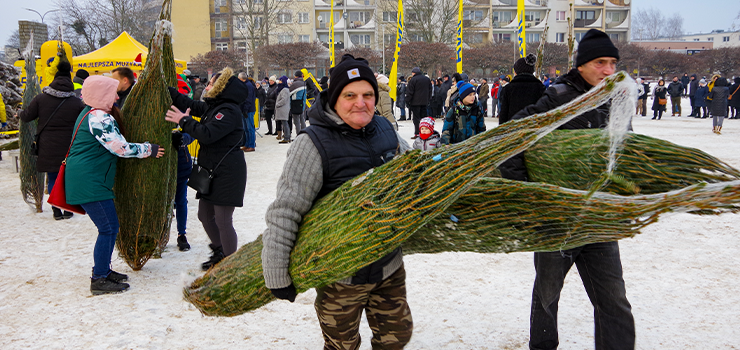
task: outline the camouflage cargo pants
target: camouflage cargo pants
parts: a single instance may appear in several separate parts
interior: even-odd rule
[[[410,340],[413,328],[413,322],[406,296],[405,276],[405,270],[403,264],[396,272],[380,283],[355,285],[335,283],[317,289],[317,294],[315,306],[325,342],[324,350],[353,350],[359,348],[361,342],[359,328],[363,309],[373,334],[371,341],[372,349],[402,349]]]

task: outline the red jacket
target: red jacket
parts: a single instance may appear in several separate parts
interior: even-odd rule
[[[499,87],[500,87],[499,83],[493,83],[491,91],[491,94],[492,98],[498,99],[499,97],[498,95],[499,91]]]

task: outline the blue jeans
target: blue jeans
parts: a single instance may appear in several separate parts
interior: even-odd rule
[[[47,187],[47,191],[49,194],[51,193],[56,180],[58,175],[58,172],[47,172],[47,180],[48,182]]]
[[[256,148],[256,139],[254,121],[254,112],[252,112],[247,114],[243,121],[245,133],[245,141],[244,146],[248,148]]]
[[[534,258],[536,277],[533,291],[530,322],[530,337],[529,348],[533,350],[556,349],[559,343],[558,338],[557,320],[558,304],[565,277],[571,267],[575,263],[589,298],[594,308],[595,336],[595,350],[616,349],[635,349],[635,329],[631,306],[626,297],[625,284],[622,275],[621,261],[617,242],[590,244],[560,252],[535,253]]]
[[[119,228],[119,223],[113,199],[81,204],[82,207],[87,213],[98,229],[98,235],[94,249],[93,255],[94,261],[93,274],[92,278],[102,278],[107,277],[111,270],[110,266],[113,251],[115,246],[116,238]]]
[[[177,227],[178,235],[185,235],[186,233],[187,214],[188,210],[187,206],[188,202],[187,197],[187,189],[188,177],[178,177],[177,181],[175,199],[175,206]]]

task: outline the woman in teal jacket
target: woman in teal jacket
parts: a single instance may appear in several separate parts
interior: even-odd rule
[[[117,92],[118,80],[101,76],[90,76],[82,87],[82,94],[86,107],[79,116],[75,124],[75,132],[67,161],[65,177],[67,203],[81,205],[98,229],[98,235],[93,254],[94,262],[91,283],[91,291],[93,295],[123,292],[129,288],[126,275],[111,270],[110,265],[119,225],[113,199],[113,187],[118,157],[131,158],[145,158],[153,155],[159,158],[165,151],[156,144],[142,143],[128,143],[122,134],[119,127],[120,111],[114,104],[118,97]]]

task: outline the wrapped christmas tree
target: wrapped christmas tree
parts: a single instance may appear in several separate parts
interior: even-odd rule
[[[739,201],[740,182],[721,182],[710,185],[701,184],[673,192],[645,196],[623,197],[595,191],[606,188],[613,182],[629,183],[619,172],[622,166],[616,163],[629,122],[629,114],[614,113],[607,133],[611,134],[607,140],[596,134],[592,142],[599,142],[605,156],[602,167],[591,173],[588,192],[542,183],[524,183],[489,178],[503,161],[533,146],[537,141],[574,117],[611,100],[613,110],[623,111],[634,106],[634,83],[622,72],[609,78],[581,97],[550,112],[510,122],[458,144],[424,153],[411,151],[378,168],[371,169],[318,201],[303,219],[290,259],[289,273],[298,292],[330,283],[347,277],[401,245],[411,244],[407,250],[421,252],[456,251],[504,252],[509,251],[553,251],[588,242],[603,242],[632,236],[663,213],[674,210],[697,211],[735,211]],[[260,237],[225,259],[184,290],[185,297],[207,315],[233,316],[260,307],[274,298],[264,284],[260,257],[262,242]],[[728,180],[736,177],[737,171],[728,167]],[[724,168],[715,163],[707,168]]]
[[[42,207],[44,192],[45,177],[43,173],[39,173],[36,166],[37,156],[32,153],[32,146],[35,141],[38,123],[37,119],[30,122],[20,122],[19,132],[20,168],[20,175],[21,191],[24,201],[30,205],[38,212],[43,212]],[[25,62],[26,78],[26,86],[23,96],[23,107],[29,106],[34,97],[41,92],[39,87],[35,58],[33,51],[34,40],[31,32],[31,37],[23,54]]]
[[[126,139],[131,142],[150,142],[165,148],[165,154],[160,160],[153,157],[141,160],[120,159],[118,165],[115,186],[115,202],[120,224],[117,246],[120,254],[133,270],[139,270],[153,256],[159,253],[168,240],[173,211],[174,195],[176,185],[177,151],[172,145],[171,138],[173,124],[165,121],[164,117],[172,102],[168,90],[168,85],[173,85],[175,76],[171,42],[172,25],[169,21],[171,8],[171,0],[165,0],[151,40],[145,68],[126,101],[122,111],[124,128],[127,132]]]

